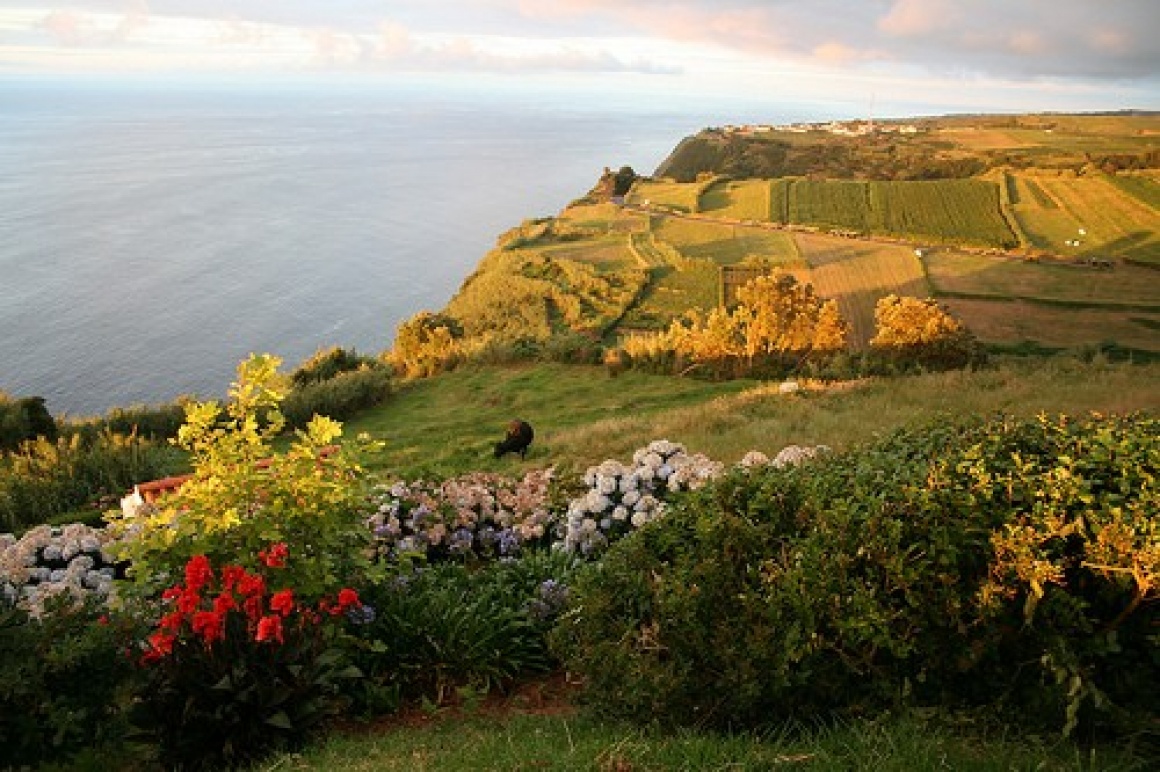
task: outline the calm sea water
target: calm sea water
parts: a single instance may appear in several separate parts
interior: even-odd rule
[[[251,352],[275,352],[290,368],[323,346],[342,345],[374,354],[390,346],[397,323],[421,309],[441,309],[500,233],[530,217],[553,214],[592,186],[604,165],[652,171],[681,137],[707,125],[741,120],[737,113],[715,117],[702,110],[586,106],[517,97],[437,94],[377,88],[108,86],[0,81],[0,389],[14,395],[42,395],[53,414],[94,415],[113,406],[166,401],[182,394],[222,396],[238,362]],[[764,112],[765,121],[800,117]]]

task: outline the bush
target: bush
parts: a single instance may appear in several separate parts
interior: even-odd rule
[[[291,375],[291,382],[295,389],[327,381],[341,374],[364,369],[372,369],[380,365],[374,357],[360,355],[353,349],[348,350],[341,347],[334,347],[324,350],[320,350],[294,370]]]
[[[653,717],[665,723],[749,726],[829,712],[881,710],[908,696],[916,702],[1003,708],[1019,721],[1070,730],[1079,722],[1155,721],[1156,706],[1148,691],[1160,675],[1155,641],[1160,495],[1155,482],[1160,453],[1160,423],[1152,418],[1092,418],[1084,420],[990,420],[901,432],[869,447],[804,466],[740,471],[677,502],[666,515],[613,546],[601,565],[574,586],[574,609],[553,634],[554,645],[570,669],[586,676],[590,697],[604,710],[630,718]]]
[[[56,438],[57,430],[56,422],[49,413],[42,397],[30,397],[13,400],[0,391],[0,451],[16,449],[26,440],[34,440],[38,437],[44,437],[51,441]]]
[[[281,410],[288,426],[294,428],[304,428],[314,416],[319,415],[338,420],[346,420],[360,411],[379,405],[388,399],[391,393],[391,374],[385,367],[366,368],[340,373],[326,380],[314,382],[296,388],[289,392],[281,405]]]
[[[205,556],[193,556],[185,566],[184,581],[166,590],[162,596],[165,612],[148,638],[140,660],[148,677],[134,711],[134,722],[157,737],[160,758],[167,768],[214,769],[254,761],[277,749],[298,747],[343,705],[340,683],[360,674],[346,664],[336,636],[347,612],[361,613],[362,605],[354,591],[346,587],[315,605],[303,603],[282,572],[291,553],[287,545],[278,542],[259,553],[261,569],[252,573],[237,565],[213,566]]]
[[[78,509],[103,497],[119,496],[138,482],[171,474],[181,466],[178,453],[169,447],[134,435],[120,435],[105,431],[91,440],[76,434],[53,441],[43,438],[23,443],[17,451],[0,456],[0,530],[17,530],[48,521],[58,515]]]
[[[175,493],[162,498],[155,507],[140,514],[111,513],[110,528],[120,537],[119,557],[132,561],[131,575],[146,595],[180,571],[193,555],[208,555],[214,562],[237,564],[253,570],[258,551],[271,542],[285,542],[299,547],[287,566],[287,581],[308,597],[320,597],[339,582],[357,582],[369,567],[369,532],[362,526],[364,503],[364,474],[349,448],[340,447],[323,461],[323,451],[342,435],[341,425],[331,419],[315,417],[285,452],[275,453],[272,444],[282,429],[281,396],[276,390],[278,358],[258,355],[241,364],[223,420],[221,407],[213,402],[190,405],[178,442],[190,453],[194,475]]]
[[[68,764],[76,754],[100,747],[121,746],[129,728],[123,711],[134,686],[132,663],[122,650],[126,631],[118,625],[98,621],[106,612],[95,599],[77,606],[64,596],[51,603],[49,612],[36,619],[0,595],[0,720],[0,768],[9,769]]]

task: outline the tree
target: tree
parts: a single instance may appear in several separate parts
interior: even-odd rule
[[[932,298],[923,299],[890,295],[879,300],[875,310],[876,334],[870,342],[871,348],[895,364],[914,365],[947,369],[961,367],[982,361],[985,357],[985,350],[970,331]]]

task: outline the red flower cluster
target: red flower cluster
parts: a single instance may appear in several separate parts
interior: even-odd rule
[[[213,567],[206,555],[196,555],[189,560],[185,568],[185,583],[165,589],[161,599],[171,605],[171,610],[159,619],[156,632],[149,636],[142,663],[155,663],[170,655],[182,632],[188,629],[207,649],[225,638],[229,615],[240,611],[244,616],[249,637],[257,643],[284,643],[284,621],[297,611],[299,625],[316,624],[322,619],[319,614],[298,604],[291,588],[285,588],[273,593],[267,600],[267,578],[235,565],[223,565],[220,570],[216,587]],[[339,592],[337,605],[325,598],[318,604],[318,612],[335,616],[362,604],[354,590],[347,588]],[[259,560],[269,568],[283,568],[290,553],[285,543],[277,543],[259,552]]]

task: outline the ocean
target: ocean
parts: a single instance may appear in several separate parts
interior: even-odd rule
[[[273,352],[290,369],[319,349],[339,344],[371,355],[390,347],[398,323],[422,309],[440,310],[502,232],[531,217],[553,215],[592,186],[605,166],[651,172],[682,137],[709,125],[750,120],[781,121],[810,117],[798,109],[750,116],[701,106],[575,103],[563,97],[377,86],[117,83],[0,80],[0,390],[14,396],[42,395],[55,416],[101,415],[111,407],[160,403],[182,395],[221,398],[241,361],[251,352]]]

